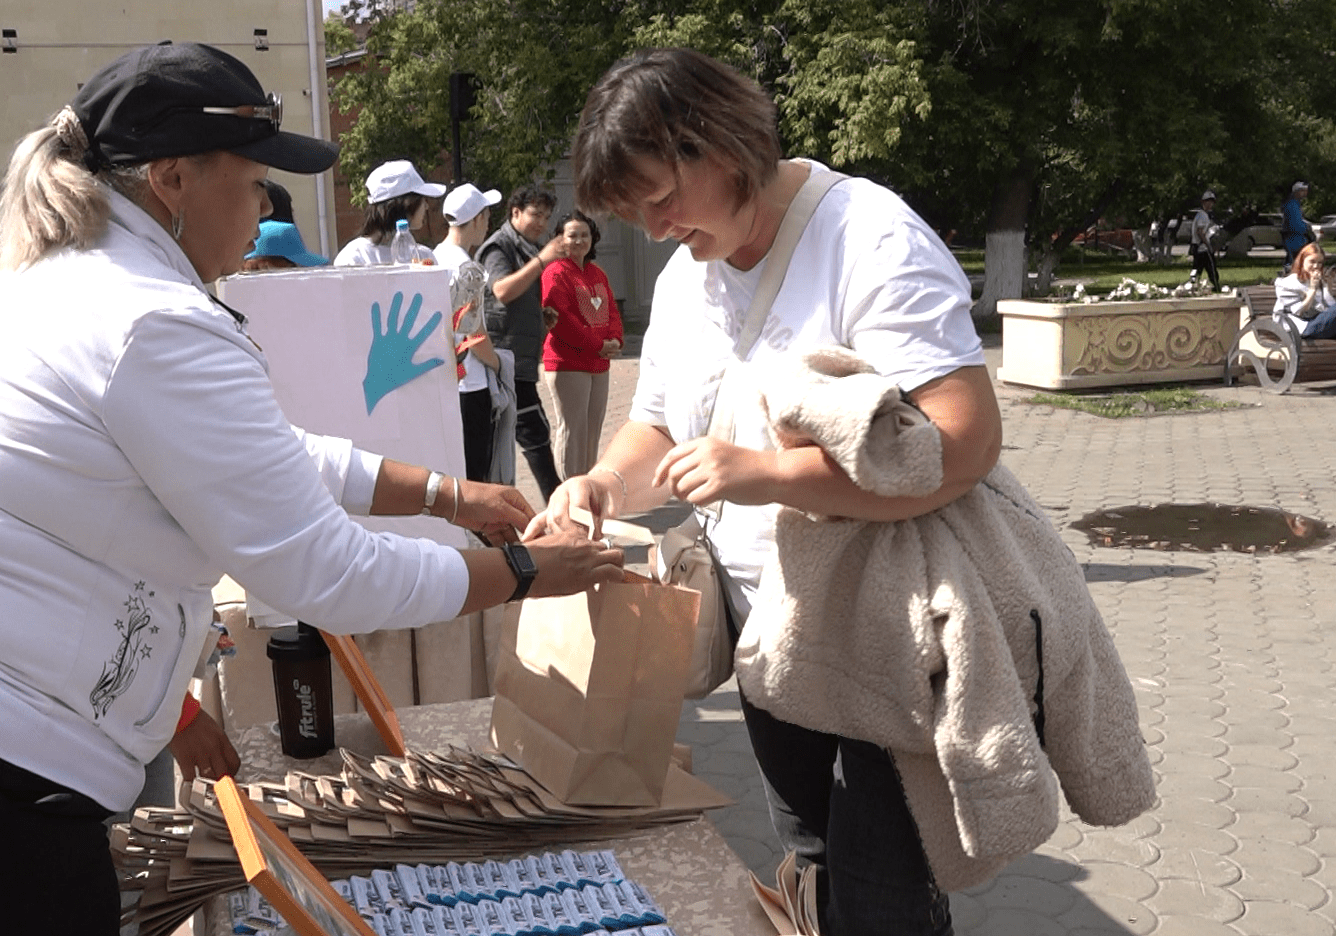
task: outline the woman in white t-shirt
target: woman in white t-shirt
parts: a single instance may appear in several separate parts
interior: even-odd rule
[[[447,186],[424,181],[410,161],[394,160],[380,165],[367,176],[368,204],[362,226],[356,237],[343,247],[332,262],[335,267],[392,264],[391,244],[398,220],[407,219],[410,231],[416,232],[424,226],[429,210],[430,199],[444,196]],[[424,245],[416,244],[414,262],[431,265],[436,262],[432,250]]]
[[[699,53],[678,49],[643,51],[613,67],[591,91],[581,117],[573,154],[577,202],[585,212],[612,211],[658,239],[672,238],[681,244],[657,281],[630,418],[589,474],[566,480],[530,530],[573,524],[572,507],[591,511],[597,537],[604,518],[650,509],[673,497],[698,505],[725,500],[719,520],[708,525],[710,545],[728,580],[731,613],[739,628],[750,608],[762,567],[774,545],[774,519],[783,505],[828,516],[891,521],[927,514],[969,491],[997,463],[1002,422],[970,314],[970,285],[942,241],[895,194],[863,178],[843,180],[825,195],[799,241],[786,279],[751,355],[737,369],[763,372],[782,355],[830,344],[849,347],[898,384],[941,431],[944,482],[928,497],[887,498],[860,488],[817,446],[774,451],[759,410],[735,408],[733,443],[705,436],[717,388],[782,219],[809,174],[828,171],[816,163],[781,158],[773,104],[751,80]],[[878,746],[785,723],[743,699],[743,709],[770,799],[772,818],[784,845],[825,868],[818,890],[822,933],[950,933],[949,903],[935,882],[890,756]]]
[[[1336,338],[1336,299],[1324,276],[1325,255],[1317,243],[1310,243],[1299,251],[1292,266],[1294,272],[1275,280],[1276,296],[1274,310],[1275,316],[1287,315],[1304,339]]]

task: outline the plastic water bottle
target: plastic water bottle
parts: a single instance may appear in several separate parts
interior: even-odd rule
[[[399,219],[396,224],[396,230],[391,243],[391,262],[395,265],[411,265],[415,259],[417,244],[410,230],[407,219]]]

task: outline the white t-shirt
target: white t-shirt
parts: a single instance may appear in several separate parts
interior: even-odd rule
[[[1190,243],[1194,245],[1205,245],[1209,246],[1212,223],[1209,215],[1205,209],[1199,209],[1194,216]]]
[[[364,237],[358,237],[346,244],[334,259],[333,266],[351,266],[390,265],[392,261],[390,245],[388,241],[379,245]],[[418,243],[415,247],[415,258],[435,264],[435,259],[431,249]]]
[[[467,301],[454,287],[458,282],[459,273],[465,264],[476,264],[462,247],[447,240],[437,245],[434,251],[435,261],[441,268],[450,270],[452,278],[452,313]],[[464,362],[465,373],[459,384],[459,393],[486,390],[488,386],[486,366],[470,351],[466,356]],[[471,332],[455,332],[455,343],[468,337]],[[478,314],[482,312],[479,305]]]
[[[939,237],[897,195],[869,180],[851,178],[829,190],[799,240],[784,283],[747,362],[734,364],[730,379],[735,443],[757,449],[772,448],[754,389],[778,356],[836,344],[853,350],[907,392],[962,367],[984,364],[982,348],[970,315],[971,299],[968,279]],[[741,272],[724,261],[696,262],[687,247],[679,247],[658,279],[640,360],[640,375],[629,419],[665,427],[677,442],[705,435],[724,366],[729,360],[766,262]],[[730,503],[706,526],[717,557],[730,574],[734,606],[746,612],[771,549],[778,505],[745,506]],[[813,172],[829,170],[813,162]]]

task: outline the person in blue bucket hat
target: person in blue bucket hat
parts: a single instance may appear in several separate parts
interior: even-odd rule
[[[288,222],[265,220],[259,223],[259,234],[253,250],[244,257],[243,272],[254,272],[267,270],[330,265],[329,258],[308,251],[296,225]]]

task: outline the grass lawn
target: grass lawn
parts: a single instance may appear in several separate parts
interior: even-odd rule
[[[1195,412],[1233,408],[1241,404],[1223,402],[1182,385],[1148,390],[1092,394],[1058,394],[1041,392],[1027,399],[1028,403],[1076,410],[1108,418],[1152,415],[1175,412]]]

